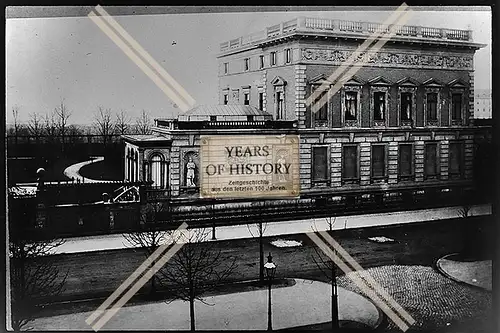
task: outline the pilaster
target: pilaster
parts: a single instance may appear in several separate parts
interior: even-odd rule
[[[396,184],[398,181],[398,143],[399,142],[395,141],[394,142],[390,142],[388,146],[388,156],[387,160],[388,166],[387,170],[388,174],[388,183],[391,184]]]
[[[424,149],[425,151],[424,141],[415,141],[414,149],[415,153],[415,181],[418,182],[422,182],[424,179]]]
[[[464,174],[466,179],[470,179],[473,178],[473,171],[474,149],[474,144],[473,139],[467,139],[465,140],[464,149]]]
[[[297,121],[298,119],[298,124],[299,128],[305,128],[306,110],[305,100],[306,88],[306,73],[305,75],[306,65],[295,65],[295,88],[296,86],[295,95],[295,114]]]
[[[360,147],[360,184],[361,186],[368,185],[370,184],[371,176],[371,165],[370,167],[371,160],[371,144],[366,142],[359,143]]]
[[[180,148],[176,146],[174,146],[171,151],[170,176],[171,192],[172,196],[177,196],[179,195],[180,185]]]
[[[330,169],[331,185],[333,187],[338,187],[342,186],[342,173],[341,175],[342,169],[341,165],[342,159],[342,143],[331,143],[330,145],[331,149],[330,149],[331,171]]]
[[[440,149],[440,176],[441,180],[448,180],[449,176],[449,141],[447,140],[442,140],[439,145]]]

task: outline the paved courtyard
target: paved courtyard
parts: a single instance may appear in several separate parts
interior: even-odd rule
[[[415,320],[412,330],[430,330],[455,325],[459,328],[462,321],[479,316],[487,319],[492,307],[492,293],[457,282],[444,276],[431,267],[421,266],[412,266],[390,265],[366,269],[373,277]],[[345,288],[362,294],[361,290],[352,282],[349,276],[356,273],[352,272],[338,279],[339,285]],[[398,329],[396,325],[389,320],[388,330]]]

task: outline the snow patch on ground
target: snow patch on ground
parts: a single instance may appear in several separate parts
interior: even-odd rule
[[[271,243],[273,246],[281,248],[286,247],[293,247],[302,246],[302,241],[286,240],[279,239],[277,240],[271,242]]]
[[[378,236],[376,237],[372,237],[368,238],[369,240],[380,243],[394,242],[394,239],[389,238],[384,236]]]

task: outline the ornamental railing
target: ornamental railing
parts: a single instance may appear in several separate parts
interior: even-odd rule
[[[411,38],[440,40],[465,41],[472,41],[472,30],[449,29],[406,25],[386,25],[378,23],[343,20],[319,18],[314,18],[300,17],[295,19],[270,26],[263,30],[257,32],[224,42],[220,44],[220,51],[223,52],[252,45],[274,38],[290,34],[296,32],[331,32],[350,34],[369,35],[376,32],[383,33],[389,32],[392,26],[395,35]]]

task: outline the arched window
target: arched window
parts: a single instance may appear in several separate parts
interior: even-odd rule
[[[152,187],[164,188],[164,167],[163,158],[159,155],[156,154],[151,157],[150,164],[150,180],[153,181]]]
[[[131,179],[131,151],[129,147],[127,150],[126,160],[127,166],[126,164],[127,170],[127,180],[130,181]]]
[[[134,182],[135,180],[134,176],[135,174],[134,170],[135,164],[134,157],[134,153],[135,152],[131,151],[131,181]]]
[[[139,177],[139,170],[138,165],[139,167],[138,157],[138,153],[139,152],[135,151],[134,160],[134,180],[137,181],[138,181]]]

